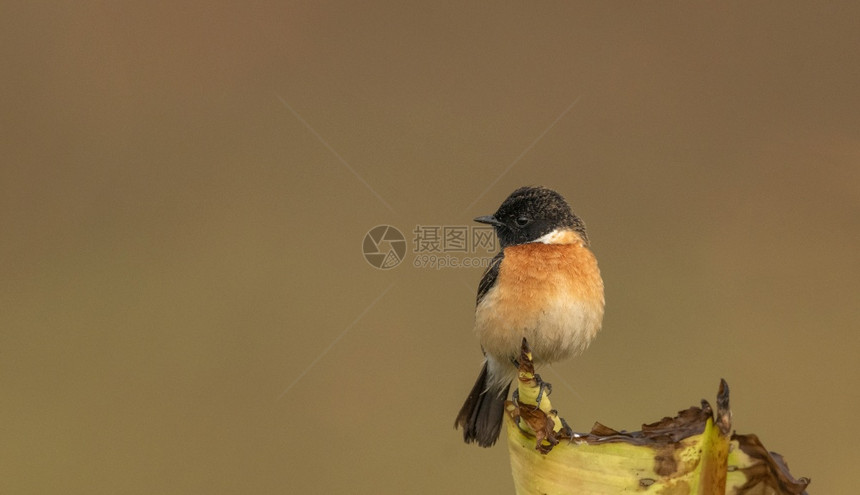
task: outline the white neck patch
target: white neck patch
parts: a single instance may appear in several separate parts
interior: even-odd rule
[[[583,243],[582,238],[575,232],[569,229],[555,229],[532,242],[538,242],[546,244],[568,244]]]

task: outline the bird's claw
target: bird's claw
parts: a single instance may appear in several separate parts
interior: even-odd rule
[[[539,375],[535,373],[535,378],[539,386],[539,392],[537,396],[536,401],[537,405],[539,406],[545,392],[547,396],[551,395],[552,391],[552,387],[550,383],[543,382]]]

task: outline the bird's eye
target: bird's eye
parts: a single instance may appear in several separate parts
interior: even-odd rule
[[[527,217],[523,216],[518,216],[515,220],[516,225],[519,227],[523,227],[527,225],[530,221],[531,220]]]

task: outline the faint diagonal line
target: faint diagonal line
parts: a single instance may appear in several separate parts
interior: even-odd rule
[[[327,346],[301,373],[275,400],[279,400],[291,390],[317,363],[324,356],[363,318],[385,295],[395,284],[393,282],[374,300]]]
[[[394,210],[388,202],[378,193],[372,187],[325,139],[300,115],[294,110],[292,106],[287,103],[279,94],[275,93],[275,95],[278,99],[302,124],[309,131],[343,164],[345,168],[353,174],[359,182],[360,182],[381,202],[391,211],[394,212]]]
[[[577,392],[561,374],[550,365],[549,367],[555,375],[571,393],[573,393],[580,401],[585,402],[581,395]]]
[[[466,211],[470,209],[507,173],[556,125],[576,104],[580,100],[581,96],[580,94],[545,130],[508,165],[484,190],[481,194],[476,197],[466,208]]]

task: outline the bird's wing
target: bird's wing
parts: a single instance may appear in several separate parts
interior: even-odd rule
[[[499,272],[502,261],[504,257],[504,252],[503,250],[494,256],[484,273],[479,284],[477,294],[476,305],[480,303],[489,290],[495,285]]]

